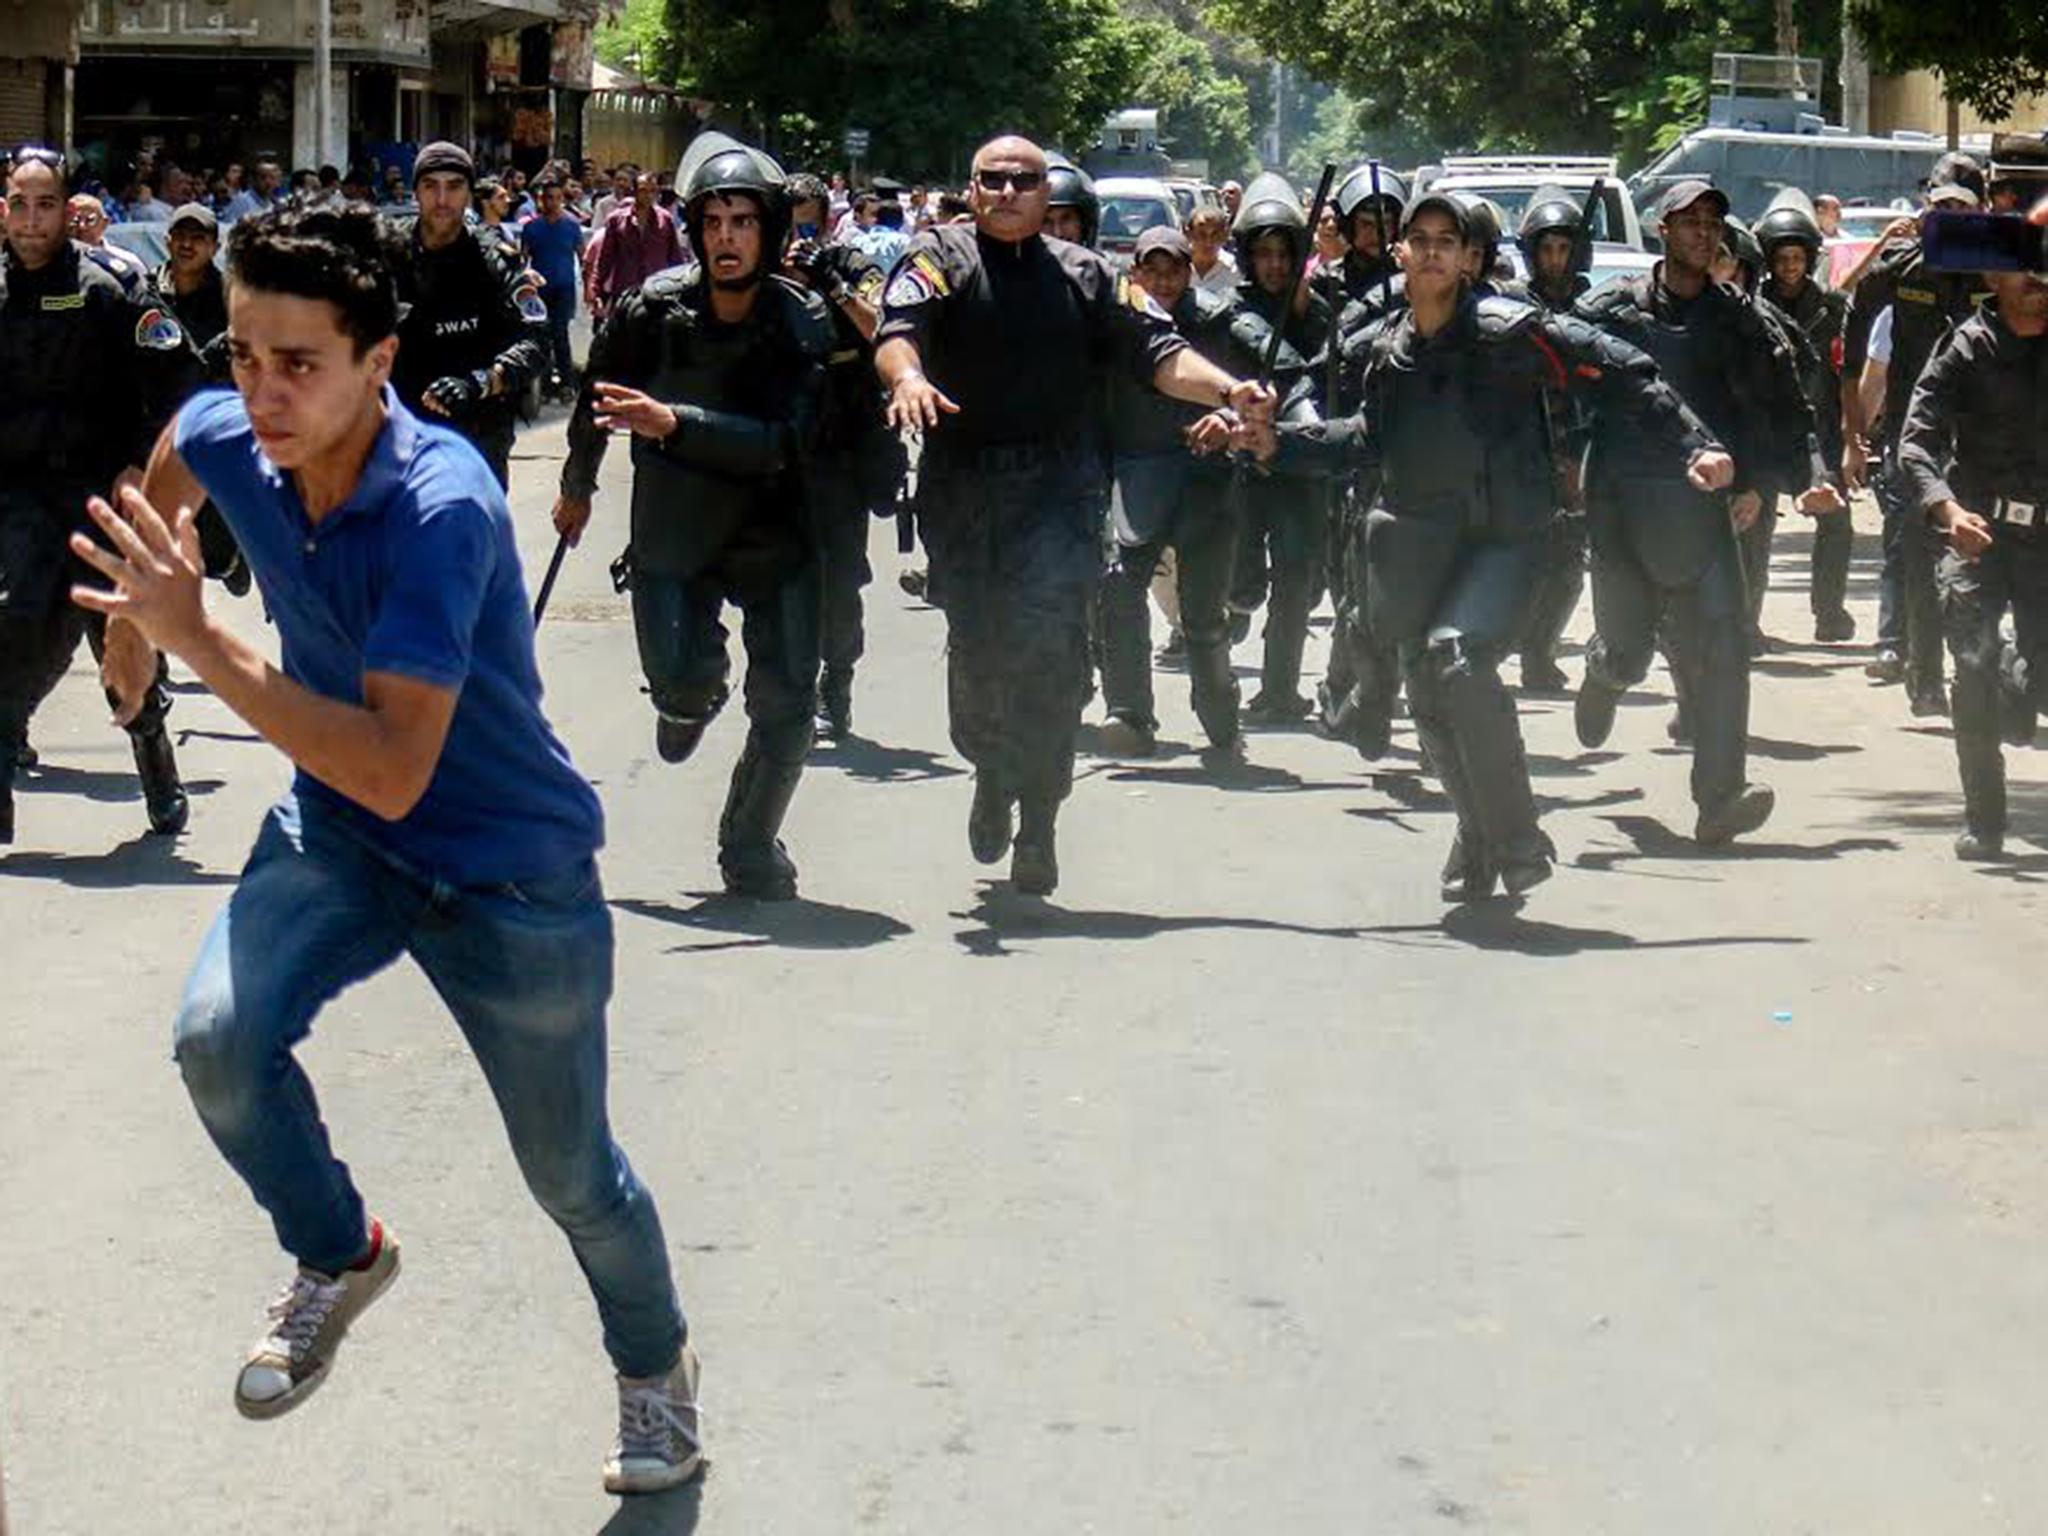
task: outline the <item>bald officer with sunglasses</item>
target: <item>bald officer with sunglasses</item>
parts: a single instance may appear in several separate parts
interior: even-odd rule
[[[974,225],[929,228],[914,238],[886,288],[876,361],[893,427],[924,432],[918,510],[948,621],[948,695],[953,744],[977,769],[968,838],[975,859],[992,865],[1011,852],[1011,884],[1025,894],[1048,895],[1058,882],[1053,825],[1069,788],[1087,674],[1086,618],[1102,565],[1097,519],[1104,475],[1104,380],[1121,370],[1171,397],[1216,408],[1212,438],[1227,434],[1226,410],[1270,418],[1271,391],[1233,377],[1188,348],[1164,312],[1093,250],[1044,235],[1049,198],[1045,152],[1022,138],[1002,137],[981,147],[974,159]]]

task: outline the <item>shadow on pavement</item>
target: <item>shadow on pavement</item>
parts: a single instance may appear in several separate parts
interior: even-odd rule
[[[1824,677],[1854,667],[1860,668],[1865,658],[1852,655],[1839,655],[1839,659],[1828,661],[1799,659],[1782,653],[1786,648],[1783,642],[1773,641],[1776,653],[1753,658],[1751,662],[1751,672],[1772,677]]]
[[[209,871],[180,853],[176,840],[144,832],[100,855],[0,851],[0,876],[54,880],[77,889],[115,889],[139,885],[234,886],[239,880],[238,873]]]
[[[264,738],[252,731],[225,731],[197,728],[185,728],[175,731],[175,744],[181,746],[194,739],[241,743],[260,743]]]
[[[940,754],[918,749],[893,747],[854,735],[836,742],[819,742],[814,746],[807,763],[813,768],[837,768],[858,781],[878,783],[907,782],[941,779],[964,775],[966,768],[942,759]]]
[[[1537,958],[1560,958],[1593,951],[1621,951],[1805,944],[1810,940],[1792,935],[1708,935],[1700,937],[1644,940],[1616,930],[1577,927],[1525,918],[1520,901],[1498,900],[1452,907],[1436,924],[1394,925],[1361,929],[1361,936],[1395,939],[1410,936],[1440,936],[1481,950],[1510,952]]]
[[[1597,768],[1621,760],[1622,753],[1610,750],[1583,750],[1573,756],[1563,757],[1540,753],[1527,753],[1529,771],[1532,778],[1563,777],[1583,777],[1592,774]]]
[[[911,926],[888,914],[801,899],[784,902],[762,902],[715,893],[688,893],[697,898],[695,906],[683,907],[664,902],[630,898],[612,899],[613,908],[645,918],[728,938],[699,944],[681,944],[671,951],[697,952],[768,945],[803,950],[847,950],[869,948],[911,933]]]
[[[1793,762],[1809,762],[1820,761],[1832,756],[1859,753],[1864,750],[1863,746],[1852,744],[1824,745],[1780,740],[1752,735],[1748,739],[1748,751],[1751,756],[1770,761]]]
[[[1576,867],[1600,871],[1643,860],[1678,860],[1692,862],[1740,862],[1770,860],[1805,862],[1834,859],[1849,853],[1892,851],[1900,846],[1895,839],[1875,837],[1845,838],[1817,844],[1781,843],[1741,840],[1719,848],[1705,848],[1653,817],[1624,815],[1603,817],[1634,844],[1634,851],[1597,851],[1581,853],[1573,862]]]
[[[1111,781],[1121,783],[1145,783],[1205,787],[1240,793],[1257,793],[1348,790],[1359,788],[1355,781],[1308,781],[1289,770],[1274,766],[1233,760],[1213,760],[1202,765],[1181,768],[1132,766],[1117,768],[1107,774]]]
[[[40,795],[76,795],[97,803],[134,803],[139,806],[143,800],[140,782],[132,766],[106,770],[77,768],[50,763],[47,759],[35,769],[17,773],[13,788],[17,794]],[[224,781],[217,779],[184,780],[184,788],[189,798],[196,799],[222,788]]]
[[[1363,930],[1351,926],[1320,927],[1264,918],[1196,915],[1176,916],[1108,910],[1073,910],[1045,900],[1018,894],[1002,882],[984,886],[977,904],[969,911],[952,913],[955,918],[982,925],[955,933],[955,941],[972,956],[991,957],[1010,955],[1005,940],[1064,939],[1139,941],[1168,933],[1224,929],[1296,934],[1313,938],[1357,938]]]
[[[597,1536],[686,1536],[697,1529],[700,1520],[704,1484],[712,1468],[707,1460],[704,1473],[682,1487],[658,1494],[633,1496],[623,1499],[615,1513],[600,1527]]]

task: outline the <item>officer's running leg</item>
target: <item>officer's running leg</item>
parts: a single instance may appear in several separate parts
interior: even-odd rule
[[[1554,850],[1538,828],[1525,751],[1514,701],[1499,678],[1498,666],[1524,618],[1539,551],[1536,540],[1475,546],[1463,558],[1431,622],[1421,665],[1433,709],[1452,738],[1469,805],[1467,819],[1482,840],[1486,864],[1499,873],[1510,895],[1518,895],[1548,877]]]
[[[2006,823],[2006,781],[2000,737],[2000,621],[2011,599],[2011,564],[2009,548],[1997,540],[1977,561],[1965,561],[1951,550],[1942,557],[1938,572],[1941,606],[1948,646],[1954,661],[1953,702],[1954,740],[1964,800],[1965,825],[1955,844],[1958,856],[1965,859],[1996,858],[2001,852]]]
[[[1760,653],[1765,643],[1760,615],[1770,583],[1770,564],[1777,519],[1774,495],[1765,495],[1763,508],[1753,523],[1738,536],[1746,598],[1746,633],[1753,654]]]
[[[1917,513],[1908,507],[1889,470],[1881,464],[1874,467],[1869,482],[1882,514],[1881,552],[1882,558],[1878,581],[1879,605],[1874,659],[1866,666],[1866,675],[1885,682],[1899,682],[1903,677],[1907,646],[1904,589],[1904,536],[1909,518],[1917,518]]]
[[[1310,705],[1300,692],[1301,670],[1311,606],[1323,584],[1320,571],[1323,549],[1324,498],[1319,486],[1281,480],[1258,487],[1259,498],[1267,503],[1271,568],[1261,688],[1247,711],[1270,720],[1297,720],[1308,713]]]
[[[1533,693],[1563,693],[1569,688],[1569,679],[1556,662],[1558,646],[1583,594],[1586,578],[1587,542],[1584,516],[1559,513],[1551,521],[1544,533],[1538,576],[1519,641],[1521,689]]]
[[[632,608],[641,663],[657,715],[657,749],[663,760],[677,764],[687,759],[729,696],[727,633],[720,620],[722,589],[716,581],[703,576],[681,578],[636,569],[631,590]]]
[[[1152,674],[1150,590],[1163,548],[1158,542],[1121,546],[1101,585],[1097,607],[1103,693],[1111,724],[1111,749],[1123,755],[1150,755],[1158,727]]]
[[[1186,644],[1192,706],[1212,746],[1233,751],[1241,742],[1239,685],[1230,658],[1228,599],[1238,545],[1237,517],[1225,484],[1207,480],[1190,485],[1175,532],[1180,621]]]
[[[1822,513],[1812,519],[1813,539],[1810,562],[1811,580],[1811,609],[1814,619],[1816,640],[1831,643],[1854,639],[1856,625],[1846,606],[1847,585],[1854,544],[1852,515],[1846,508],[1842,511]]]
[[[1593,542],[1590,572],[1595,628],[1587,647],[1584,674],[1575,704],[1575,726],[1581,744],[1591,749],[1603,745],[1609,735],[1620,696],[1645,678],[1654,652],[1661,596],[1623,537],[1597,538]]]
[[[1915,716],[1936,717],[1950,713],[1944,687],[1943,630],[1935,569],[1946,542],[1920,515],[1911,515],[1902,531],[1902,573],[1906,636],[1906,682],[1910,710]]]
[[[0,845],[12,842],[14,831],[13,782],[33,714],[64,675],[86,627],[86,613],[69,600],[69,588],[79,567],[66,547],[67,527],[34,499],[8,496],[0,489]]]
[[[1703,845],[1720,845],[1763,824],[1775,804],[1769,787],[1746,780],[1750,673],[1746,628],[1746,595],[1738,555],[1732,542],[1722,547],[1695,584],[1672,592],[1670,635],[1675,665],[1687,670],[1692,687],[1691,711],[1695,736],[1691,786],[1698,813],[1694,838]]]
[[[850,735],[853,728],[852,692],[856,666],[865,652],[863,588],[873,579],[868,557],[869,515],[857,466],[850,464],[823,477],[832,483],[821,488],[816,514],[820,531],[822,624],[819,729],[834,739]]]
[[[747,661],[743,690],[749,730],[745,748],[735,767],[719,833],[721,873],[728,893],[765,900],[788,900],[796,895],[797,871],[778,835],[797,787],[812,738],[817,695],[820,570],[814,562],[789,576],[766,595],[746,594],[739,599],[743,614],[742,635]]]

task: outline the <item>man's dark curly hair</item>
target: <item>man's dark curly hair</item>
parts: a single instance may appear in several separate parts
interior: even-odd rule
[[[339,311],[341,329],[353,340],[357,356],[396,331],[400,316],[393,262],[398,252],[394,230],[367,204],[312,204],[294,200],[277,208],[244,217],[233,224],[228,241],[227,271],[230,282],[260,291],[326,301]]]
[[[785,186],[785,194],[789,205],[793,207],[804,202],[813,201],[829,204],[830,196],[828,187],[822,178],[810,173],[799,173],[788,177]]]

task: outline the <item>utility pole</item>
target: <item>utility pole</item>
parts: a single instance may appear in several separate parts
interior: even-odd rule
[[[314,162],[316,166],[327,162],[332,129],[332,23],[331,0],[315,0],[316,17],[314,45],[314,117],[315,139]]]

